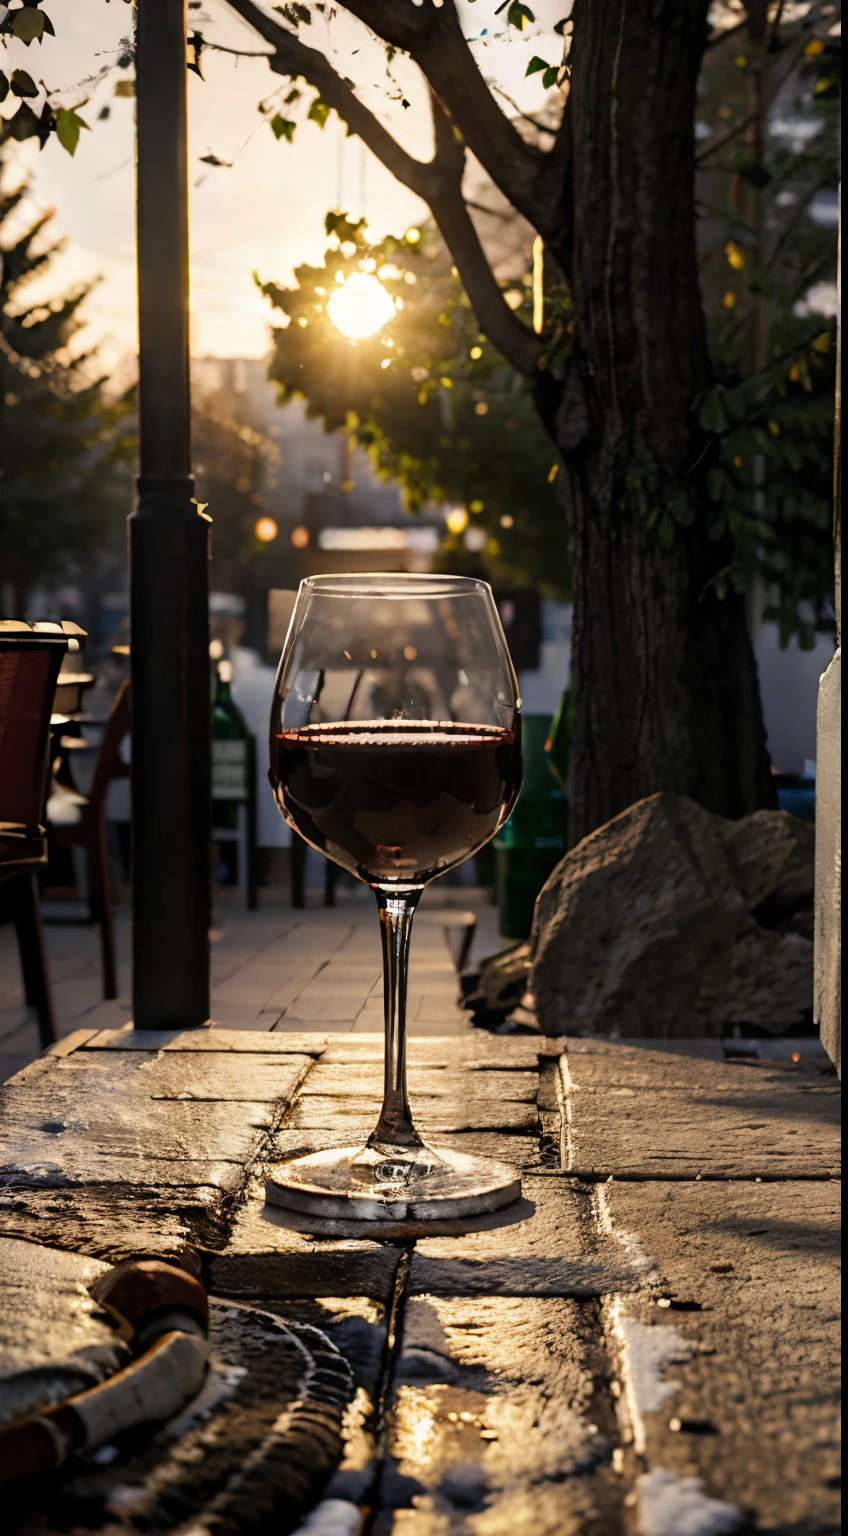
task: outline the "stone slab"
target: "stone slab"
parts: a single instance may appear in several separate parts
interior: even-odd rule
[[[361,1295],[386,1305],[391,1300],[402,1249],[371,1238],[361,1226],[351,1239],[324,1238],[316,1234],[314,1220],[306,1230],[300,1230],[300,1218],[277,1207],[265,1205],[263,1188],[255,1184],[246,1203],[240,1210],[224,1251],[211,1260],[210,1276],[212,1289],[218,1294],[243,1298],[313,1298],[328,1295]]]
[[[266,1030],[209,1028],[187,1031],[140,1031],[128,1024],[119,1030],[102,1030],[82,1044],[81,1049],[102,1050],[151,1050],[268,1053],[321,1055],[324,1047],[324,1037],[311,1033],[271,1033]]]
[[[63,1361],[78,1350],[114,1343],[115,1332],[104,1312],[91,1299],[88,1289],[106,1268],[96,1260],[54,1250],[46,1245],[0,1237],[0,1294],[4,1300],[0,1312],[0,1412],[2,1416],[3,1379],[16,1372]]]
[[[147,1185],[141,1178],[120,1182],[44,1188],[20,1186],[0,1190],[0,1229],[4,1235],[74,1251],[114,1263],[131,1256],[178,1256],[201,1249],[222,1247],[229,1229],[227,1190],[209,1183],[190,1184],[151,1179]],[[192,1178],[192,1165],[164,1165],[184,1181]],[[235,1184],[244,1181],[240,1170],[231,1165],[222,1165]],[[149,1168],[138,1171],[150,1178]]]
[[[547,1141],[537,1133],[522,1134],[499,1131],[441,1132],[431,1139],[435,1145],[459,1152],[474,1154],[509,1163],[520,1170],[540,1173],[546,1170],[560,1172],[558,1142]],[[303,1130],[285,1127],[271,1137],[266,1156],[268,1160],[293,1158],[307,1153],[350,1144],[364,1145],[365,1134],[342,1128],[314,1130]],[[369,1132],[376,1121],[376,1111],[368,1128]]]
[[[595,1235],[586,1191],[574,1181],[561,1177],[542,1178],[530,1176],[522,1179],[522,1200],[492,1215],[464,1224],[463,1231],[473,1235],[460,1246],[454,1237],[419,1234],[411,1260],[409,1288],[411,1295],[427,1293],[452,1296],[567,1297],[596,1297],[638,1285],[639,1275],[617,1245]]]
[[[663,1468],[678,1479],[699,1476],[708,1495],[739,1507],[757,1530],[820,1533],[839,1530],[839,1191],[836,1185],[674,1184],[619,1184],[602,1187],[606,1224],[630,1252],[637,1242],[651,1264],[651,1290],[613,1303],[608,1316],[610,1342],[625,1390],[621,1400],[624,1426],[651,1468]]]
[[[44,1158],[27,1159],[27,1146],[22,1144],[20,1157],[7,1156],[0,1138],[0,1190],[4,1192],[31,1189],[49,1190],[107,1186],[121,1187],[125,1190],[198,1188],[207,1186],[233,1195],[244,1186],[245,1174],[241,1161],[158,1157],[154,1154],[121,1156],[93,1145],[65,1147],[60,1158],[48,1148]]]
[[[604,1368],[590,1316],[575,1302],[561,1299],[453,1298],[422,1296],[407,1301],[388,1415],[388,1459],[379,1490],[383,1512],[374,1528],[380,1532],[466,1532],[481,1536],[532,1531],[533,1536],[584,1536],[588,1531],[616,1530],[620,1492],[608,1467],[615,1421],[596,1388]]]
[[[47,1056],[57,1056],[62,1057],[70,1054],[78,1049],[100,1031],[93,1029],[78,1029],[50,1045],[43,1054]]]
[[[106,1168],[124,1158],[248,1163],[256,1153],[264,1132],[274,1125],[279,1116],[275,1103],[244,1103],[160,1101],[112,1088],[100,1094],[92,1083],[83,1088],[59,1072],[29,1085],[16,1086],[14,1082],[0,1089],[0,1169],[28,1165],[50,1165],[70,1173],[75,1167],[83,1178],[85,1169]]]
[[[314,1059],[306,1055],[244,1053],[112,1052],[74,1053],[59,1063],[55,1080],[62,1088],[73,1081],[85,1093],[95,1084],[98,1089],[114,1088],[116,1092],[139,1094],[154,1100],[160,1099],[288,1103]]]
[[[575,1092],[584,1089],[634,1088],[648,1092],[672,1090],[699,1096],[706,1094],[749,1093],[787,1089],[802,1092],[818,1089],[839,1092],[834,1073],[823,1054],[820,1061],[782,1061],[740,1058],[732,1061],[642,1048],[630,1044],[587,1040],[569,1041],[561,1064],[565,1086]]]
[[[450,1064],[453,1068],[474,1071],[480,1068],[506,1070],[538,1070],[539,1060],[559,1057],[564,1049],[564,1041],[557,1038],[520,1036],[494,1036],[480,1032],[472,1032],[458,1037],[454,1035],[432,1036],[412,1041],[409,1052],[410,1066],[417,1066]],[[383,1061],[384,1039],[382,1032],[357,1033],[355,1039],[345,1035],[335,1038],[329,1035],[322,1061],[328,1065],[350,1065]]]
[[[826,1089],[770,1088],[766,1085],[752,1091],[648,1091],[627,1087],[584,1088],[570,1096],[566,1162],[569,1172],[590,1178],[680,1179],[826,1179],[837,1174],[840,1166],[839,1095]]]
[[[411,1101],[415,1122],[422,1135],[469,1130],[493,1130],[532,1131],[538,1128],[536,1105],[473,1097],[464,1098],[431,1098],[413,1094]],[[372,1130],[379,1110],[379,1096],[343,1098],[303,1094],[296,1101],[287,1118],[287,1126],[303,1130],[331,1129],[342,1123],[351,1127],[351,1135]]]
[[[410,1066],[408,1076],[410,1094],[414,1097],[456,1097],[471,1089],[475,1098],[496,1098],[508,1102],[535,1102],[538,1088],[538,1072],[522,1070],[504,1071],[494,1068],[476,1071],[469,1083],[469,1075],[452,1065],[434,1066],[417,1064]],[[378,1101],[383,1091],[383,1068],[380,1062],[352,1063],[333,1065],[321,1061],[315,1065],[303,1085],[303,1094],[347,1098],[370,1096]]]

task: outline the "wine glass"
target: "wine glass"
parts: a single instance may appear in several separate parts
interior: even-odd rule
[[[382,1219],[451,1217],[495,1209],[520,1195],[520,1178],[504,1164],[427,1145],[413,1126],[406,1086],[406,1004],[408,953],[413,914],[425,886],[485,845],[506,821],[521,784],[519,699],[516,679],[490,587],[480,580],[450,576],[369,574],[318,576],[302,581],[279,665],[271,721],[271,781],[281,813],[307,842],[373,888],[379,909],[383,956],[385,1037],[384,1100],[377,1125],[364,1147],[324,1150],[273,1167],[265,1184],[270,1201],[314,1214]]]

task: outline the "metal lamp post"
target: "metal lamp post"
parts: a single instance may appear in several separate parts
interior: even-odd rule
[[[197,509],[191,472],[188,310],[188,233],[186,0],[139,0],[137,30],[137,218],[140,463],[138,503],[129,520],[131,619],[133,856],[133,1011],[135,1028],[160,1029],[201,1026],[209,1019],[209,969],[211,792],[208,648],[208,519]]]

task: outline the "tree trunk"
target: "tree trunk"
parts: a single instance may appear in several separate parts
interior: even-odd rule
[[[713,445],[698,425],[694,404],[710,378],[696,260],[694,192],[695,87],[706,33],[706,0],[583,0],[575,10],[570,106],[573,147],[573,205],[568,248],[559,253],[574,303],[574,347],[563,371],[539,385],[538,405],[562,453],[572,544],[574,599],[572,690],[575,718],[571,837],[574,842],[643,796],[662,789],[682,793],[727,816],[739,816],[771,802],[771,784],[756,669],[741,593],[719,594],[732,552],[726,541],[709,539],[706,481]]]

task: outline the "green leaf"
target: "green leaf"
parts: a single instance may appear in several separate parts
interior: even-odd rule
[[[70,155],[74,155],[79,139],[81,129],[88,129],[88,125],[78,114],[74,109],[58,108],[56,115],[56,134],[61,145]]]
[[[4,102],[9,92],[9,81],[4,71],[0,70],[0,103]]]
[[[519,31],[523,30],[525,23],[532,24],[535,19],[534,13],[520,0],[511,0],[507,14],[507,21],[508,25],[516,27]]]
[[[133,98],[135,95],[135,82],[131,79],[123,79],[116,82],[114,90],[115,97],[120,98]]]
[[[547,61],[538,56],[534,56],[530,61],[525,72],[525,78],[548,69]]]
[[[301,90],[297,87],[293,87],[284,98],[283,105],[290,105],[299,100],[302,94]]]
[[[301,23],[309,25],[312,19],[308,7],[300,3],[289,3],[281,5],[274,6],[273,9],[296,27]]]
[[[543,73],[542,84],[545,89],[551,89],[556,85],[559,71],[557,67],[550,67]]]
[[[24,70],[19,68],[14,70],[11,79],[11,91],[20,98],[35,98],[38,94],[38,88],[30,75]]]
[[[323,130],[331,109],[329,106],[318,97],[312,103],[307,114],[307,119],[316,122],[319,127]]]
[[[31,137],[39,135],[41,128],[40,119],[26,102],[22,102],[15,115],[7,122],[7,130],[10,136],[17,141],[22,142]]]
[[[698,410],[698,419],[701,426],[707,431],[718,434],[726,431],[730,425],[723,401],[723,392],[720,386],[716,385],[706,391]]]
[[[275,137],[278,141],[284,137],[289,144],[293,141],[296,125],[294,121],[284,119],[281,115],[277,114],[270,121],[270,125]]]
[[[25,7],[14,12],[11,17],[12,34],[27,46],[34,40],[41,41],[45,28],[46,19],[44,14],[38,9],[34,7]]]
[[[694,522],[695,514],[685,490],[679,489],[669,500],[669,510],[675,522],[683,526],[690,526]]]

